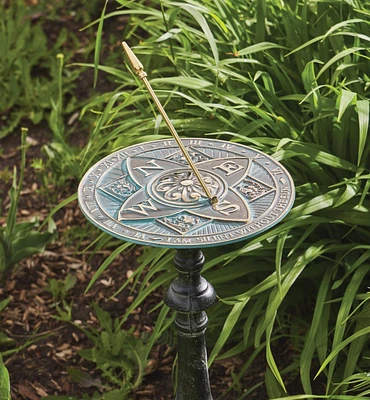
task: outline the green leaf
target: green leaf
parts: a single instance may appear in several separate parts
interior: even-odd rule
[[[35,254],[42,253],[45,249],[46,245],[52,242],[57,236],[57,232],[45,232],[41,233],[36,231],[31,231],[24,237],[20,237],[13,241],[13,252],[11,261],[14,265],[23,259],[27,258]]]
[[[155,84],[169,84],[174,86],[178,86],[191,89],[201,89],[212,86],[212,83],[209,82],[203,79],[201,79],[190,77],[183,77],[179,76],[181,77],[176,77],[156,78],[151,80],[150,83],[154,85]]]
[[[330,269],[327,269],[324,275],[319,288],[312,320],[310,324],[310,329],[306,337],[303,350],[301,354],[300,363],[300,374],[303,387],[306,393],[312,393],[311,382],[311,377],[310,375],[312,366],[313,358],[316,348],[315,342],[318,329],[320,324],[323,324],[322,315],[327,293],[330,289],[330,282],[332,273]]]
[[[265,377],[265,384],[268,395],[270,399],[272,399],[284,395],[284,392],[281,387],[278,383],[275,377],[269,368],[266,370]]]
[[[266,358],[268,365],[270,368],[272,373],[283,390],[286,392],[286,389],[282,378],[279,370],[276,364],[276,362],[273,356],[271,346],[272,333],[276,315],[270,320],[270,321],[266,329]]]
[[[344,113],[348,107],[350,105],[354,102],[356,101],[356,93],[342,89],[341,94],[339,98],[339,110],[337,119],[339,123]]]
[[[339,29],[347,26],[352,24],[359,23],[369,23],[369,22],[363,19],[355,18],[356,19],[351,19],[340,22],[331,27],[323,37],[321,40],[323,41],[334,32]]]
[[[85,291],[86,294],[89,291],[92,286],[101,275],[109,266],[120,253],[131,246],[133,244],[129,242],[125,242],[127,243],[124,243],[112,252],[95,273],[93,277],[90,281]]]
[[[285,47],[275,43],[265,42],[262,42],[255,44],[242,49],[237,51],[238,56],[243,56],[251,54],[272,49],[282,49]]]
[[[342,350],[348,345],[358,338],[359,338],[364,335],[369,335],[370,333],[370,328],[366,327],[356,332],[352,335],[337,345],[331,352],[324,361],[321,366],[315,377],[316,378],[325,368],[338,354],[341,350]]]
[[[7,369],[3,363],[1,357],[0,358],[0,399],[3,400],[11,400],[10,393],[10,379],[9,374]]]
[[[281,270],[283,253],[284,247],[288,234],[288,232],[284,232],[278,235],[278,239],[276,251],[275,263],[277,280],[279,289],[279,294],[281,298],[283,296],[282,292],[281,281]]]
[[[369,100],[357,100],[356,104],[358,115],[359,127],[359,131],[358,150],[357,165],[360,165],[363,154],[365,147],[368,133],[369,125],[369,113],[370,115],[369,106]]]
[[[40,228],[40,229],[44,227],[46,225],[44,224],[49,224],[52,219],[53,215],[64,207],[68,204],[78,199],[78,195],[76,192],[69,197],[61,202],[55,207],[50,211],[47,217],[42,224]]]
[[[209,358],[208,365],[210,366],[213,362],[219,353],[229,337],[233,329],[239,318],[241,313],[248,302],[251,298],[248,298],[243,301],[238,302],[234,305],[225,322],[223,328],[211,353]]]
[[[219,55],[217,45],[215,39],[211,30],[206,20],[202,14],[199,10],[200,8],[193,5],[181,3],[175,3],[174,1],[173,5],[176,5],[187,11],[197,22],[203,31],[211,48],[216,67],[219,63]]]
[[[164,323],[167,316],[170,310],[169,306],[163,305],[159,314],[156,322],[155,327],[149,341],[146,352],[145,358],[146,360],[149,356],[150,352],[156,340],[160,338],[162,332],[173,322],[175,315],[173,315],[173,317],[169,319],[167,326]]]
[[[358,52],[365,49],[362,47],[355,47],[343,50],[330,59],[321,69],[318,73],[316,79],[318,80],[323,73],[335,63],[338,61],[342,58],[344,58],[349,55]]]
[[[5,299],[1,301],[0,302],[0,314],[3,311],[10,302],[11,300],[10,296],[9,298]]]
[[[101,382],[99,379],[95,379],[87,372],[81,370],[81,369],[73,367],[67,367],[67,372],[70,378],[81,386],[85,388],[94,387],[99,387],[101,386]]]
[[[108,2],[108,0],[106,0],[100,17],[99,22],[98,28],[96,36],[96,42],[94,54],[94,81],[93,86],[95,89],[97,82],[99,69],[98,69],[100,57],[101,47],[102,36],[105,13]]]
[[[347,324],[347,318],[355,300],[355,296],[359,287],[363,282],[363,280],[369,269],[368,265],[364,264],[359,267],[354,273],[347,287],[342,300],[340,308],[337,315],[337,320],[335,326],[334,336],[332,346],[333,350],[342,344],[343,338],[346,330]],[[327,377],[329,386],[332,379],[336,365],[336,361],[337,355],[333,355],[330,362],[329,369]]]
[[[0,332],[0,347],[4,346],[13,346],[17,343],[16,342],[14,339],[10,338],[6,335],[4,333]]]
[[[353,183],[349,183],[351,184],[346,184],[346,187],[343,193],[335,203],[333,207],[338,207],[343,204],[347,202],[357,195],[358,189],[357,185]]]

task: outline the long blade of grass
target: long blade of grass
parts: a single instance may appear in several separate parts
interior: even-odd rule
[[[176,271],[170,271],[172,272],[163,273],[159,276],[153,281],[152,281],[150,285],[141,290],[139,294],[127,309],[125,313],[120,320],[119,327],[121,327],[127,319],[131,312],[136,308],[146,299],[147,299],[150,294],[160,287],[174,279],[176,276]]]
[[[276,315],[269,321],[269,324],[266,330],[266,360],[270,368],[272,373],[281,387],[286,393],[287,391],[280,373],[273,355],[272,352],[271,345],[271,341],[272,333]]]
[[[104,18],[106,9],[108,2],[108,0],[106,0],[101,14],[98,26],[98,28],[96,36],[96,41],[94,55],[94,76],[93,87],[95,88],[97,83],[98,75],[99,67],[98,69],[99,64],[101,49],[102,39],[102,35],[104,22]]]
[[[283,254],[284,247],[286,240],[288,236],[288,232],[284,232],[280,234],[279,233],[276,249],[275,265],[276,271],[277,281],[279,290],[279,294],[282,299],[283,296],[281,284],[281,269]]]
[[[368,341],[368,335],[364,335],[351,343],[346,360],[345,368],[343,374],[343,382],[345,382],[346,378],[350,376],[354,373],[355,369],[360,357],[361,357],[362,351],[366,345]],[[361,318],[361,314],[359,319],[357,319],[356,324],[355,331],[358,331],[367,327],[368,323],[367,318]],[[369,304],[367,303],[364,308],[363,315],[369,314]],[[340,393],[345,393],[347,389],[348,385],[342,385]]]
[[[333,358],[337,356],[339,352],[345,348],[348,345],[358,338],[365,335],[369,335],[370,333],[370,327],[366,327],[356,332],[336,346],[327,357],[322,364],[319,370],[315,376],[316,379],[319,374],[321,374],[326,367],[333,359]]]
[[[109,266],[119,254],[128,248],[128,247],[133,246],[133,244],[129,242],[124,243],[115,249],[103,263],[95,273],[93,277],[90,281],[86,289],[85,288],[85,292],[86,294],[101,275]]]
[[[368,273],[368,265],[364,264],[357,269],[353,275],[351,280],[346,289],[346,291],[343,297],[339,311],[337,315],[337,320],[335,326],[332,350],[341,344],[346,330],[347,324],[347,318],[349,314],[353,304],[357,290],[361,284],[365,275]],[[334,355],[331,360],[329,366],[327,377],[328,387],[330,387],[336,364],[337,355]],[[352,373],[353,371],[349,372]]]
[[[160,337],[164,327],[165,320],[170,310],[169,306],[163,305],[157,319],[153,332],[147,345],[145,359],[147,359],[152,348],[156,340]],[[169,319],[169,322],[172,323],[175,315],[175,313],[172,318]]]
[[[349,106],[350,105],[355,101],[356,101],[356,93],[343,89],[342,88],[341,93],[341,94],[338,100],[339,100],[339,108],[337,120],[339,123],[344,113]]]
[[[300,359],[300,374],[303,387],[306,393],[312,393],[311,382],[311,378],[310,376],[313,358],[316,348],[315,339],[319,325],[323,323],[322,319],[322,315],[326,298],[327,298],[327,293],[330,289],[330,284],[332,273],[330,269],[327,269],[321,282],[316,301],[313,317],[310,326],[309,334],[307,334],[304,346]]]
[[[244,301],[238,302],[234,305],[225,322],[223,328],[213,349],[210,355],[208,363],[209,367],[211,365],[219,353],[229,337],[233,329],[239,318],[241,313],[248,302],[249,302],[250,298],[246,298]]]
[[[367,139],[368,132],[369,126],[369,116],[370,112],[369,107],[369,100],[357,100],[356,104],[358,116],[359,128],[358,152],[357,161],[357,165],[360,165]]]
[[[173,3],[171,4],[176,5],[187,11],[197,22],[203,31],[206,37],[211,49],[215,63],[216,67],[219,65],[219,55],[217,46],[216,41],[210,28],[205,18],[199,10],[199,8],[193,5],[181,3]]]
[[[26,140],[28,132],[28,128],[21,128],[21,163],[19,176],[18,183],[16,181],[16,169],[14,170],[13,183],[12,187],[10,190],[10,198],[11,196],[10,208],[8,212],[6,225],[7,227],[6,231],[9,238],[11,241],[14,231],[15,227],[20,196],[24,179],[25,170],[26,164],[26,149],[27,147]]]
[[[53,215],[64,207],[68,204],[78,199],[78,195],[76,192],[69,197],[61,202],[49,212],[48,216],[45,219],[41,225],[40,229],[42,228],[48,223],[52,220]]]
[[[354,53],[359,52],[365,49],[362,47],[355,47],[347,49],[346,49],[340,52],[330,59],[320,70],[317,75],[316,79],[318,80],[323,73],[335,63],[341,59],[345,57]]]

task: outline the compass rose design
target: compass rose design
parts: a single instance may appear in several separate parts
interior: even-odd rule
[[[123,162],[122,168],[130,177],[140,189],[124,201],[118,213],[118,220],[130,221],[152,218],[166,217],[178,213],[180,208],[183,212],[190,211],[194,215],[219,220],[247,222],[251,216],[246,197],[236,188],[247,175],[250,164],[249,158],[235,157],[227,160],[213,159],[196,163],[204,181],[213,195],[218,196],[219,202],[212,206],[209,200],[191,169],[180,166],[177,162],[167,159],[140,157],[130,157]]]
[[[157,194],[161,197],[163,201],[167,201],[173,204],[174,202],[186,206],[191,204],[196,205],[201,199],[207,198],[207,195],[198,180],[193,171],[183,170],[184,171],[171,172],[161,177],[155,184]],[[216,195],[220,186],[216,179],[209,174],[204,174],[203,179],[210,191],[212,195]]]
[[[280,220],[290,208],[292,202],[293,184],[283,167],[269,156],[242,145],[209,139],[194,140],[184,139],[184,143],[211,195],[218,198],[217,204],[212,204],[195,174],[180,156],[175,142],[161,140],[133,146],[112,154],[93,167],[85,176],[81,182],[79,190],[80,205],[86,216],[102,229],[118,237],[136,242],[166,247],[200,247],[216,245],[238,240],[259,233]]]

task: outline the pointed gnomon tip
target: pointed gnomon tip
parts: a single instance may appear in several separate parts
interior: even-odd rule
[[[130,63],[136,74],[138,74],[138,75],[144,72],[144,68],[143,66],[131,49],[127,44],[127,43],[123,41],[122,44],[122,46],[130,62]]]
[[[126,53],[131,50],[127,43],[124,41],[120,44],[122,44],[123,49]]]

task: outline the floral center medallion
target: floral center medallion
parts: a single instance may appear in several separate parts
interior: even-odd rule
[[[209,200],[193,171],[186,169],[179,169],[171,172],[167,172],[161,175],[154,180],[152,185],[148,185],[151,191],[151,195],[158,201],[172,206],[179,207],[187,206],[188,207],[199,207],[200,204],[204,202],[208,204]],[[226,183],[217,176],[207,171],[200,171],[203,179],[213,196],[221,197],[226,191]]]

